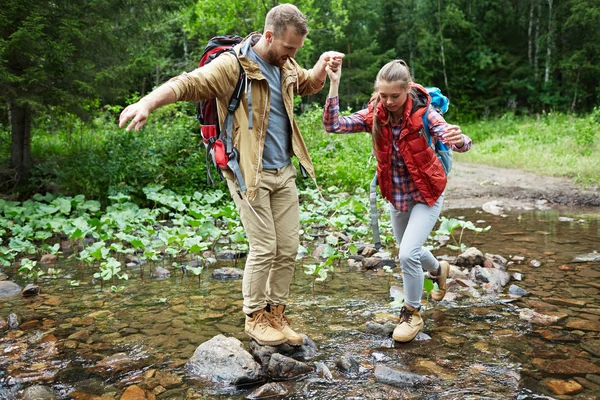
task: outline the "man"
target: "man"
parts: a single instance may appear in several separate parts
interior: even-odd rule
[[[235,111],[232,134],[233,146],[239,150],[239,167],[248,191],[242,193],[234,174],[228,170],[223,171],[247,235],[250,247],[243,278],[243,310],[246,315],[245,332],[261,345],[278,345],[284,343],[299,346],[304,340],[291,327],[284,313],[295,268],[295,262],[299,241],[299,209],[297,189],[295,183],[296,171],[290,159],[293,154],[314,181],[314,170],[304,142],[293,115],[293,94],[308,95],[321,91],[326,77],[326,68],[338,69],[344,54],[332,51],[324,53],[311,70],[302,69],[294,60],[295,53],[302,47],[308,31],[306,17],[292,4],[282,4],[270,10],[266,17],[264,33],[252,33],[234,48],[238,58],[229,53],[224,53],[207,65],[174,78],[139,101],[125,108],[121,114],[119,126],[124,127],[131,118],[126,130],[138,130],[145,124],[150,113],[160,106],[178,101],[199,101],[210,98],[217,98],[221,127],[226,116],[228,103],[238,80],[241,64],[248,78],[246,93],[239,108]]]

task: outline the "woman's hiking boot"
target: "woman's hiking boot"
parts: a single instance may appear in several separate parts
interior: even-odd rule
[[[284,314],[285,309],[285,305],[270,305],[268,304],[266,308],[266,313],[265,315],[269,320],[274,329],[275,329],[282,333],[287,339],[289,345],[296,346],[301,346],[303,343],[303,338],[298,334],[291,329],[289,320]]]
[[[265,346],[276,346],[287,342],[286,336],[281,332],[273,327],[270,321],[267,317],[267,312],[264,309],[253,312],[251,317],[247,315],[245,323],[245,333],[253,339],[259,344]]]
[[[440,261],[439,266],[438,275],[433,275],[429,274],[431,279],[438,284],[439,290],[435,289],[431,291],[431,298],[435,301],[442,301],[447,291],[447,283],[446,283],[448,275],[449,275],[450,267],[449,263],[445,261]]]
[[[420,309],[416,309],[406,305],[402,307],[400,314],[400,321],[394,330],[392,336],[393,339],[398,342],[411,342],[416,336],[424,327],[424,323],[420,313]]]

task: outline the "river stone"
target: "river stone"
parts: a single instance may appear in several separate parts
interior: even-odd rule
[[[251,400],[266,399],[277,398],[281,398],[287,395],[288,391],[283,385],[279,383],[272,382],[263,385],[250,394],[244,399]]]
[[[22,296],[25,297],[29,297],[38,295],[40,292],[40,287],[37,285],[32,284],[28,284],[21,292]]]
[[[365,325],[365,332],[379,336],[383,336],[387,337],[391,336],[392,333],[396,326],[396,323],[390,322],[386,322],[385,324],[381,324],[371,321],[367,321]]]
[[[593,253],[582,254],[575,256],[572,262],[582,263],[585,262],[600,262],[600,253],[596,252],[591,252]]]
[[[18,316],[16,314],[12,313],[8,315],[8,328],[9,330],[13,330],[18,328],[20,324],[20,320]]]
[[[151,273],[150,276],[155,278],[164,279],[170,277],[171,272],[168,270],[162,267],[157,266],[153,268]]]
[[[25,389],[22,395],[22,400],[55,400],[55,397],[53,393],[50,388],[40,385],[35,385]]]
[[[21,291],[21,287],[15,283],[10,281],[0,281],[0,298],[7,298],[12,297],[18,295]]]
[[[467,267],[471,268],[477,265],[482,266],[485,260],[483,253],[475,247],[471,247],[457,257],[454,263],[455,265],[463,267]]]
[[[482,208],[484,211],[494,215],[502,215],[504,212],[504,205],[502,201],[497,200],[493,200],[488,202],[487,202],[482,205]]]
[[[552,325],[557,322],[559,318],[556,316],[546,315],[538,313],[531,309],[522,309],[520,312],[519,317],[521,320],[529,322],[533,324],[541,325],[546,326]]]
[[[600,374],[600,367],[582,359],[573,358],[565,360],[554,360],[547,365],[545,372],[554,376],[562,376],[566,377],[577,376],[584,376],[587,374]]]
[[[557,379],[550,379],[545,382],[546,386],[553,391],[556,395],[573,395],[581,392],[585,389],[577,381],[571,380],[566,381]]]
[[[225,267],[227,268],[222,268],[214,270],[212,275],[214,279],[222,280],[231,279],[242,279],[244,272],[244,270],[237,268],[229,267]]]
[[[237,339],[233,337],[226,337],[223,335],[217,335],[199,346],[185,365],[185,369],[193,376],[207,378],[214,382],[219,382],[235,384],[239,384],[258,381],[262,378],[260,374],[260,365],[253,359],[252,355],[245,350],[242,343]]]
[[[583,349],[597,357],[600,357],[600,340],[585,340],[580,343],[580,344]]]
[[[247,254],[248,253],[237,250],[225,250],[216,254],[216,259],[219,260],[231,260],[240,259],[244,258]]]
[[[567,322],[566,327],[571,329],[578,330],[587,331],[600,332],[600,323],[598,322],[582,319],[572,319]]]
[[[352,356],[348,355],[343,355],[341,358],[336,361],[336,365],[339,370],[343,372],[355,374],[359,372],[359,364]]]
[[[529,292],[528,292],[524,289],[516,285],[512,284],[509,288],[509,293],[512,297],[513,296],[521,297],[529,295]]]
[[[291,379],[311,372],[313,368],[307,364],[275,352],[271,357],[269,362],[268,371],[269,376],[274,379]]]
[[[500,286],[504,286],[508,283],[510,279],[510,275],[506,272],[495,268],[484,268],[480,266],[474,266],[469,275],[469,278],[474,281],[479,282],[497,284]]]
[[[397,387],[418,387],[429,383],[430,379],[426,377],[413,373],[404,371],[400,371],[383,365],[377,365],[374,372],[375,379],[380,382]]]

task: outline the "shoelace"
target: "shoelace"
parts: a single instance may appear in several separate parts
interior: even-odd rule
[[[406,308],[404,307],[403,306],[400,312],[400,317],[401,323],[404,322],[408,323],[409,325],[412,320],[413,313]]]
[[[256,316],[256,326],[260,327],[261,328],[263,332],[267,330],[267,328],[271,326],[264,313],[260,313],[260,314]]]

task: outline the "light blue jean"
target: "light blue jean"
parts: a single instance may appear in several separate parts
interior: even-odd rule
[[[433,206],[421,203],[413,203],[407,212],[399,212],[390,202],[390,215],[393,230],[399,246],[399,256],[403,279],[405,301],[406,305],[416,308],[420,306],[424,283],[424,276],[423,271],[434,271],[439,267],[439,263],[429,250],[423,247],[425,242],[436,223],[441,212],[444,197],[443,193]]]

